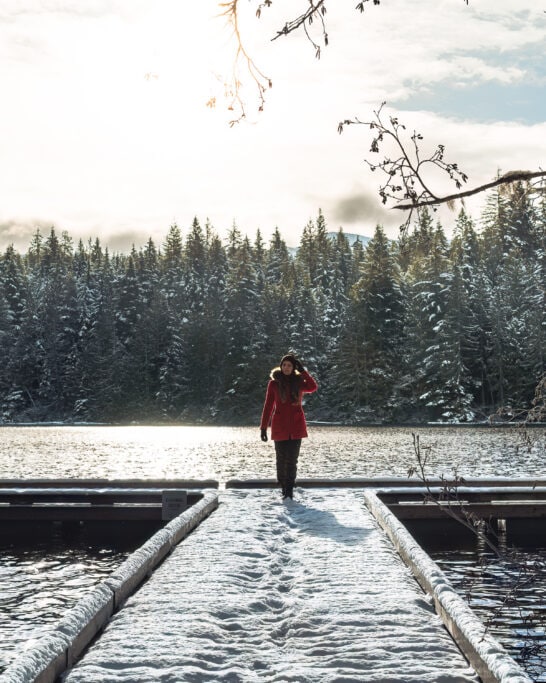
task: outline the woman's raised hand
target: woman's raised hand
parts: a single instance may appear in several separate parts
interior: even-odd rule
[[[299,359],[296,359],[295,362],[294,366],[297,371],[301,373],[302,372],[304,372],[304,367],[302,363]]]

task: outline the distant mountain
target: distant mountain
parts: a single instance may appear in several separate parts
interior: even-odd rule
[[[356,241],[360,241],[364,247],[367,246],[368,242],[372,239],[371,237],[359,234],[349,233],[343,232],[344,235],[348,240],[351,247]],[[328,232],[327,234],[331,239],[335,239],[337,236],[337,232]]]

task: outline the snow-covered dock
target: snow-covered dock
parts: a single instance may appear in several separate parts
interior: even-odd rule
[[[228,490],[222,492],[220,506],[179,546],[114,616],[102,635],[66,677],[66,683],[128,683],[221,681],[376,682],[424,682],[460,683],[479,680],[437,617],[433,607],[365,505],[362,492],[347,489],[297,490],[297,501],[281,503],[277,490]]]

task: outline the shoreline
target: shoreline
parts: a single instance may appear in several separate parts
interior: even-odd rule
[[[546,422],[505,421],[453,422],[395,422],[391,423],[385,422],[348,422],[317,420],[307,419],[307,425],[314,427],[387,428],[475,428],[493,429],[500,428],[546,428]],[[116,422],[72,421],[53,421],[46,421],[0,422],[0,428],[20,427],[182,427],[225,428],[258,427],[253,423],[228,422],[224,423],[213,422],[139,421]]]

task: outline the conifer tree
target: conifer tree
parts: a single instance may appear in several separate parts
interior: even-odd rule
[[[74,370],[79,379],[79,388],[74,407],[74,414],[81,419],[96,420],[113,420],[125,416],[125,397],[123,393],[121,378],[119,374],[123,369],[124,348],[119,341],[116,324],[116,315],[118,308],[115,280],[108,252],[98,251],[96,242],[91,251],[91,266],[84,281],[79,284],[80,317],[79,350],[77,361],[74,365]]]
[[[534,394],[535,387],[544,372],[545,330],[544,294],[540,284],[540,266],[527,260],[519,249],[513,249],[505,259],[502,267],[500,284],[495,298],[496,310],[494,314],[495,327],[493,332],[497,337],[496,354],[499,394],[498,401],[501,406],[511,405],[518,409],[529,404]]]
[[[348,240],[340,228],[332,245],[330,255],[330,261],[328,268],[330,274],[329,281],[323,291],[322,313],[320,321],[320,330],[324,337],[324,351],[328,356],[335,346],[342,327],[348,303],[348,295],[352,264],[352,255]]]
[[[216,404],[219,396],[219,388],[221,380],[225,375],[226,363],[227,332],[221,323],[223,316],[228,265],[226,251],[217,233],[209,227],[207,233],[207,239],[208,251],[206,276],[207,282],[204,313],[206,336],[206,352],[204,356],[205,373],[202,379],[206,390],[205,397],[207,414],[214,416],[217,412]]]
[[[444,350],[439,342],[438,335],[444,323],[448,302],[450,279],[448,268],[446,238],[440,225],[432,233],[428,219],[426,224],[420,228],[422,236],[427,239],[417,246],[414,258],[407,274],[408,283],[407,338],[408,363],[412,373],[411,385],[413,398],[416,406],[423,408],[423,414],[435,418],[441,415],[443,402],[441,394],[442,363],[444,359]],[[428,252],[423,248],[430,236],[432,241]]]
[[[25,340],[22,334],[25,327],[27,304],[26,279],[22,260],[11,244],[6,250],[0,263],[0,348],[4,361],[0,370],[0,389],[2,401],[2,413],[5,419],[9,420],[27,405],[28,397],[25,387],[23,352]]]
[[[452,240],[449,249],[449,258],[453,275],[452,290],[449,308],[456,315],[461,333],[460,341],[461,361],[469,377],[474,379],[466,381],[466,387],[469,392],[473,388],[474,401],[484,405],[483,384],[485,377],[483,371],[488,353],[485,332],[488,327],[487,318],[484,314],[484,300],[486,289],[481,258],[481,245],[472,220],[462,208],[456,221]],[[458,287],[461,287],[461,292],[457,296]]]
[[[163,246],[161,264],[160,289],[164,306],[164,323],[165,343],[158,359],[158,386],[156,397],[158,407],[163,416],[169,418],[178,418],[186,403],[186,374],[187,369],[186,350],[184,346],[185,328],[188,321],[187,314],[187,300],[186,271],[184,265],[183,243],[181,232],[177,224],[172,224]]]
[[[140,374],[135,363],[137,352],[136,348],[138,344],[137,331],[138,318],[142,315],[139,299],[139,286],[137,270],[138,255],[134,246],[123,271],[116,279],[115,286],[118,293],[118,305],[116,313],[116,335],[120,344],[120,352],[117,357],[116,376],[119,386],[118,390],[119,394],[125,396],[124,412],[139,412],[142,406],[143,394],[143,387]]]
[[[353,243],[352,248],[351,266],[350,275],[348,281],[348,290],[360,279],[361,275],[362,264],[364,260],[365,248],[361,240],[359,238]]]
[[[153,241],[150,237],[145,247],[138,255],[137,285],[138,289],[136,305],[137,317],[134,330],[135,338],[135,343],[131,352],[132,362],[139,368],[141,411],[149,414],[154,412],[157,393],[159,389],[158,374],[162,359],[162,355],[167,343],[166,322],[166,303],[160,289],[160,277],[159,254]]]
[[[433,415],[443,420],[460,422],[469,421],[474,418],[473,404],[474,384],[466,363],[466,352],[468,348],[468,294],[459,265],[455,264],[445,281],[448,287],[445,314],[435,327],[436,341],[429,359],[432,376],[428,382],[427,405],[433,407]]]
[[[183,359],[178,371],[181,375],[181,382],[185,392],[186,414],[195,413],[202,409],[210,398],[210,382],[204,380],[209,379],[211,362],[209,343],[209,336],[213,331],[207,307],[208,298],[209,274],[207,265],[209,257],[206,236],[195,217],[185,245],[185,257],[186,307],[179,341],[182,345]]]
[[[508,214],[508,200],[505,192],[498,188],[487,194],[484,210],[481,215],[481,235],[483,263],[486,275],[493,285],[496,286],[498,270],[501,266],[505,254],[507,254],[510,248]]]
[[[256,383],[256,369],[263,364],[264,325],[262,312],[259,307],[260,297],[257,285],[257,276],[252,254],[252,250],[248,238],[244,238],[237,249],[237,241],[230,238],[228,245],[228,271],[226,279],[225,305],[222,317],[226,335],[226,354],[224,374],[224,395],[220,400],[221,408],[233,417],[240,419],[247,414],[251,405],[257,414],[262,390]]]
[[[72,356],[77,338],[77,325],[76,290],[72,271],[66,253],[53,228],[44,242],[40,262],[40,278],[41,282],[37,295],[37,309],[36,332],[40,349],[40,374],[38,394],[52,416],[61,416],[74,401],[74,385],[66,380],[70,369],[69,360]]]
[[[506,238],[510,249],[516,249],[526,258],[534,258],[541,243],[537,218],[534,207],[530,200],[530,190],[529,183],[518,182],[508,190],[507,220],[508,230]]]
[[[400,272],[393,249],[382,228],[378,224],[373,238],[368,244],[362,265],[362,276],[352,289],[352,296],[363,331],[361,345],[359,351],[361,358],[359,365],[362,375],[359,382],[365,386],[364,401],[369,406],[375,405],[383,418],[388,407],[392,408],[401,371],[400,356],[403,346],[404,308],[403,297],[400,285]]]
[[[290,259],[288,249],[286,243],[281,236],[279,229],[276,228],[270,242],[265,261],[265,275],[267,283],[276,284],[283,284],[287,287],[292,286],[289,278],[290,270]]]

